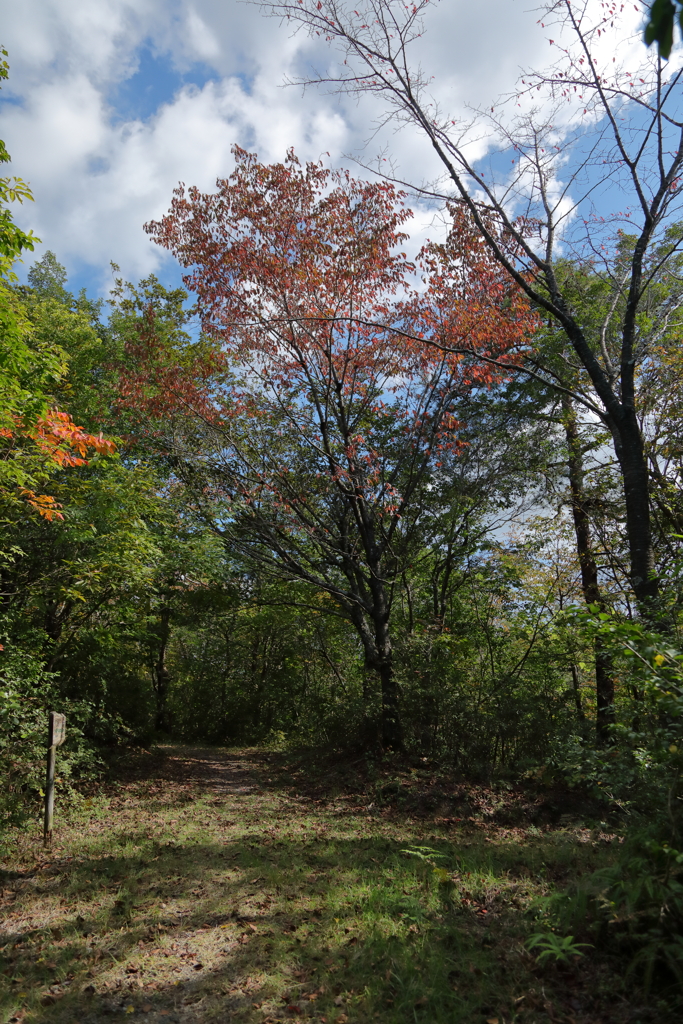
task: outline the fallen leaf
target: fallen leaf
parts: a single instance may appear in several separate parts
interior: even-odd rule
[[[337,995],[334,1000],[334,1004],[337,1006],[342,1006],[344,1001],[343,997],[341,995]]]

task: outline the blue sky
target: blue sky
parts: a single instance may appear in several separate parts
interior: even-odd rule
[[[383,138],[370,139],[373,121],[381,112],[369,99],[358,104],[318,91],[283,87],[285,78],[329,59],[329,52],[263,15],[257,6],[232,0],[24,0],[5,11],[2,40],[10,53],[11,76],[0,97],[1,133],[13,158],[12,172],[30,181],[36,201],[17,211],[17,220],[41,236],[43,249],[52,249],[68,269],[72,290],[84,286],[94,295],[106,293],[111,280],[109,261],[119,263],[124,276],[134,281],[153,271],[170,285],[178,282],[179,270],[144,234],[142,224],[167,210],[173,187],[181,180],[207,190],[233,167],[230,148],[235,143],[258,152],[263,160],[281,159],[290,145],[303,160],[323,158],[333,165],[352,164],[355,154],[370,162]],[[547,59],[548,35],[537,23],[537,14],[525,0],[488,0],[485,31],[481,31],[481,9],[469,0],[444,0],[430,11],[420,56],[433,73],[437,98],[458,116],[469,106],[483,106],[514,87],[519,68]],[[428,148],[408,131],[386,136],[403,175],[416,181],[437,173]],[[431,211],[417,208],[413,231],[418,242],[436,231]]]
[[[149,42],[143,44],[136,53],[137,69],[128,77],[115,84],[109,95],[113,119],[124,121],[138,120],[147,121],[153,116],[162,104],[167,103],[184,87],[195,86],[201,90],[209,81],[218,79],[216,73],[209,65],[202,62],[195,62],[188,68],[182,70],[175,66],[167,53],[155,52]]]

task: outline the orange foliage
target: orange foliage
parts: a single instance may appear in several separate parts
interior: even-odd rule
[[[87,465],[89,453],[112,454],[115,450],[115,444],[102,436],[88,433],[75,423],[68,413],[57,410],[50,410],[32,425],[26,425],[17,417],[13,428],[0,428],[0,436],[15,443],[17,447],[23,442],[30,441],[38,455],[47,463],[63,468]],[[29,506],[49,521],[64,518],[59,510],[61,506],[54,497],[44,494],[38,494],[30,488],[20,487],[20,494]],[[11,445],[5,453],[5,457],[12,456],[14,449]]]
[[[104,438],[102,434],[93,435],[86,432],[74,422],[69,414],[56,410],[50,410],[45,417],[39,419],[34,428],[25,431],[25,436],[31,437],[38,447],[39,451],[51,461],[62,467],[84,465],[88,461],[86,457],[90,450],[102,454],[111,454],[116,450],[113,442]]]
[[[187,269],[184,281],[196,295],[204,332],[215,341],[211,365],[204,359],[182,370],[168,364],[148,320],[139,322],[135,369],[125,382],[125,399],[139,408],[146,401],[150,414],[193,416],[218,427],[229,438],[236,418],[266,419],[297,436],[321,456],[316,481],[326,477],[332,490],[368,503],[382,519],[401,517],[413,485],[404,481],[403,495],[395,487],[399,463],[406,473],[421,473],[461,447],[453,407],[459,393],[493,384],[509,375],[538,321],[521,290],[492,257],[470,219],[456,207],[448,243],[424,248],[417,268],[400,250],[408,238],[402,228],[411,215],[403,205],[404,195],[387,183],[357,180],[313,162],[302,166],[291,151],[285,163],[266,165],[237,147],[235,171],[219,182],[213,195],[179,186],[168,215],[145,227],[157,243],[171,251]],[[249,504],[270,493],[274,504],[303,524],[304,495],[293,492],[292,451],[259,470],[251,463],[235,486]],[[402,445],[387,447],[392,429],[404,439]],[[416,287],[415,277],[421,268],[424,287]],[[398,462],[389,469],[389,450]]]

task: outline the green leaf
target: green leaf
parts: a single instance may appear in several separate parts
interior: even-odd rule
[[[665,59],[669,58],[673,44],[674,19],[676,14],[676,9],[672,0],[654,0],[650,9],[650,18],[645,28],[644,39],[648,46],[654,42],[658,44],[659,55]],[[683,28],[683,7],[679,12],[679,20]]]

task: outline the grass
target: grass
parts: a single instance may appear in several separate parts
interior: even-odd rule
[[[161,754],[144,756],[65,815],[58,810],[53,850],[43,852],[38,831],[18,836],[6,850],[2,873],[0,1021],[39,1024],[92,1024],[119,1016],[156,1024],[269,1024],[282,1020],[342,1024],[473,1024],[551,1021],[573,1023],[662,1021],[655,1008],[634,1004],[623,987],[620,968],[595,950],[566,964],[538,963],[523,945],[531,933],[542,930],[542,900],[563,881],[610,861],[610,839],[577,823],[497,825],[512,797],[481,786],[458,794],[446,779],[435,790],[432,770],[389,766],[373,778],[338,771],[321,776],[260,751],[204,751],[171,747]]]

